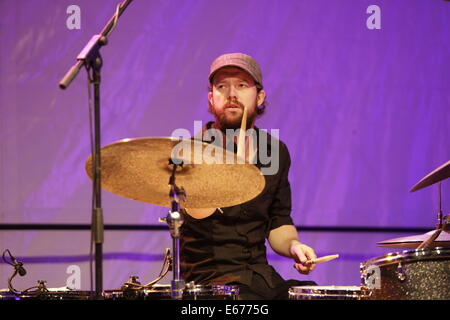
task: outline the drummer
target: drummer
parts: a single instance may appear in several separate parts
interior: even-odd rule
[[[239,299],[288,299],[288,290],[290,286],[313,285],[313,281],[284,280],[280,275],[267,261],[265,244],[266,238],[272,249],[278,254],[293,259],[293,264],[300,274],[309,274],[314,268],[315,264],[306,264],[306,261],[316,258],[314,250],[300,241],[291,216],[291,193],[288,175],[290,164],[290,156],[286,145],[279,140],[278,150],[271,150],[272,154],[278,154],[279,168],[274,175],[265,175],[266,185],[262,193],[254,199],[243,204],[225,208],[201,209],[187,209],[187,214],[182,228],[181,251],[181,276],[187,282],[193,281],[200,285],[238,285],[240,289]],[[258,64],[251,56],[241,53],[233,53],[220,56],[213,61],[210,70],[208,100],[210,113],[214,116],[215,120],[207,124],[204,130],[217,129],[225,135],[226,129],[240,129],[244,109],[247,108],[247,128],[253,128],[259,137],[261,131],[254,126],[256,118],[265,112],[266,94],[263,88],[262,75]],[[260,169],[264,166],[257,157],[256,166]],[[271,148],[271,139],[267,139],[267,149]],[[248,149],[250,137],[246,137],[246,145]]]

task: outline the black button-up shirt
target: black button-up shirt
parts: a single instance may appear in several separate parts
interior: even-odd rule
[[[267,262],[265,241],[270,231],[283,225],[294,225],[290,216],[291,210],[291,193],[288,175],[290,164],[290,158],[288,150],[285,144],[279,141],[279,169],[275,175],[265,175],[265,188],[257,197],[245,203],[227,208],[222,208],[223,214],[218,209],[211,215],[202,219],[196,219],[188,215],[185,216],[185,221],[182,227],[181,250],[181,276],[186,282],[193,281],[197,284],[218,284],[239,283],[250,286],[254,272],[261,274],[271,288],[275,287],[282,278]],[[277,152],[271,149],[271,136],[267,133],[268,152]],[[262,165],[258,156],[256,166],[260,169],[266,165]],[[260,130],[256,129],[258,140],[260,135]],[[230,187],[232,188],[234,182],[229,180]]]

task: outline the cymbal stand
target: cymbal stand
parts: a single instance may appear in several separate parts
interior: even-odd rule
[[[448,217],[445,217],[445,223],[443,223],[442,201],[441,190],[441,183],[438,184],[439,203],[438,220],[438,224],[435,232],[427,239],[422,242],[417,248],[418,249],[424,249],[431,245],[439,236],[443,230],[447,231],[447,233],[450,229],[449,220],[448,222]]]
[[[174,164],[170,159],[169,163],[173,166],[169,182],[170,187],[169,196],[171,203],[171,209],[163,220],[168,224],[172,239],[173,249],[173,279],[171,282],[171,295],[173,299],[182,299],[183,289],[185,288],[185,284],[184,280],[180,278],[180,239],[181,235],[180,228],[184,221],[183,215],[181,213],[180,203],[184,203],[186,200],[186,194],[183,187],[179,188],[175,182],[175,178],[176,170],[178,166],[182,167],[183,164]]]

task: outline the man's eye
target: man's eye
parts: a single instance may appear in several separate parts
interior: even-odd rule
[[[240,83],[239,86],[241,88],[246,88],[249,86],[245,83]]]

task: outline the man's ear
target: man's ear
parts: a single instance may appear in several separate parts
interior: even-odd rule
[[[209,106],[210,105],[214,104],[212,103],[213,99],[213,94],[210,90],[210,92],[208,92],[208,96],[207,97],[209,102]]]
[[[212,92],[208,92],[208,97],[207,95],[208,101],[208,111],[211,113],[213,113],[212,107],[213,103],[212,105],[213,98],[213,94]]]
[[[266,95],[265,91],[261,89],[258,93],[257,101],[257,105],[259,106],[262,105],[265,99]]]

